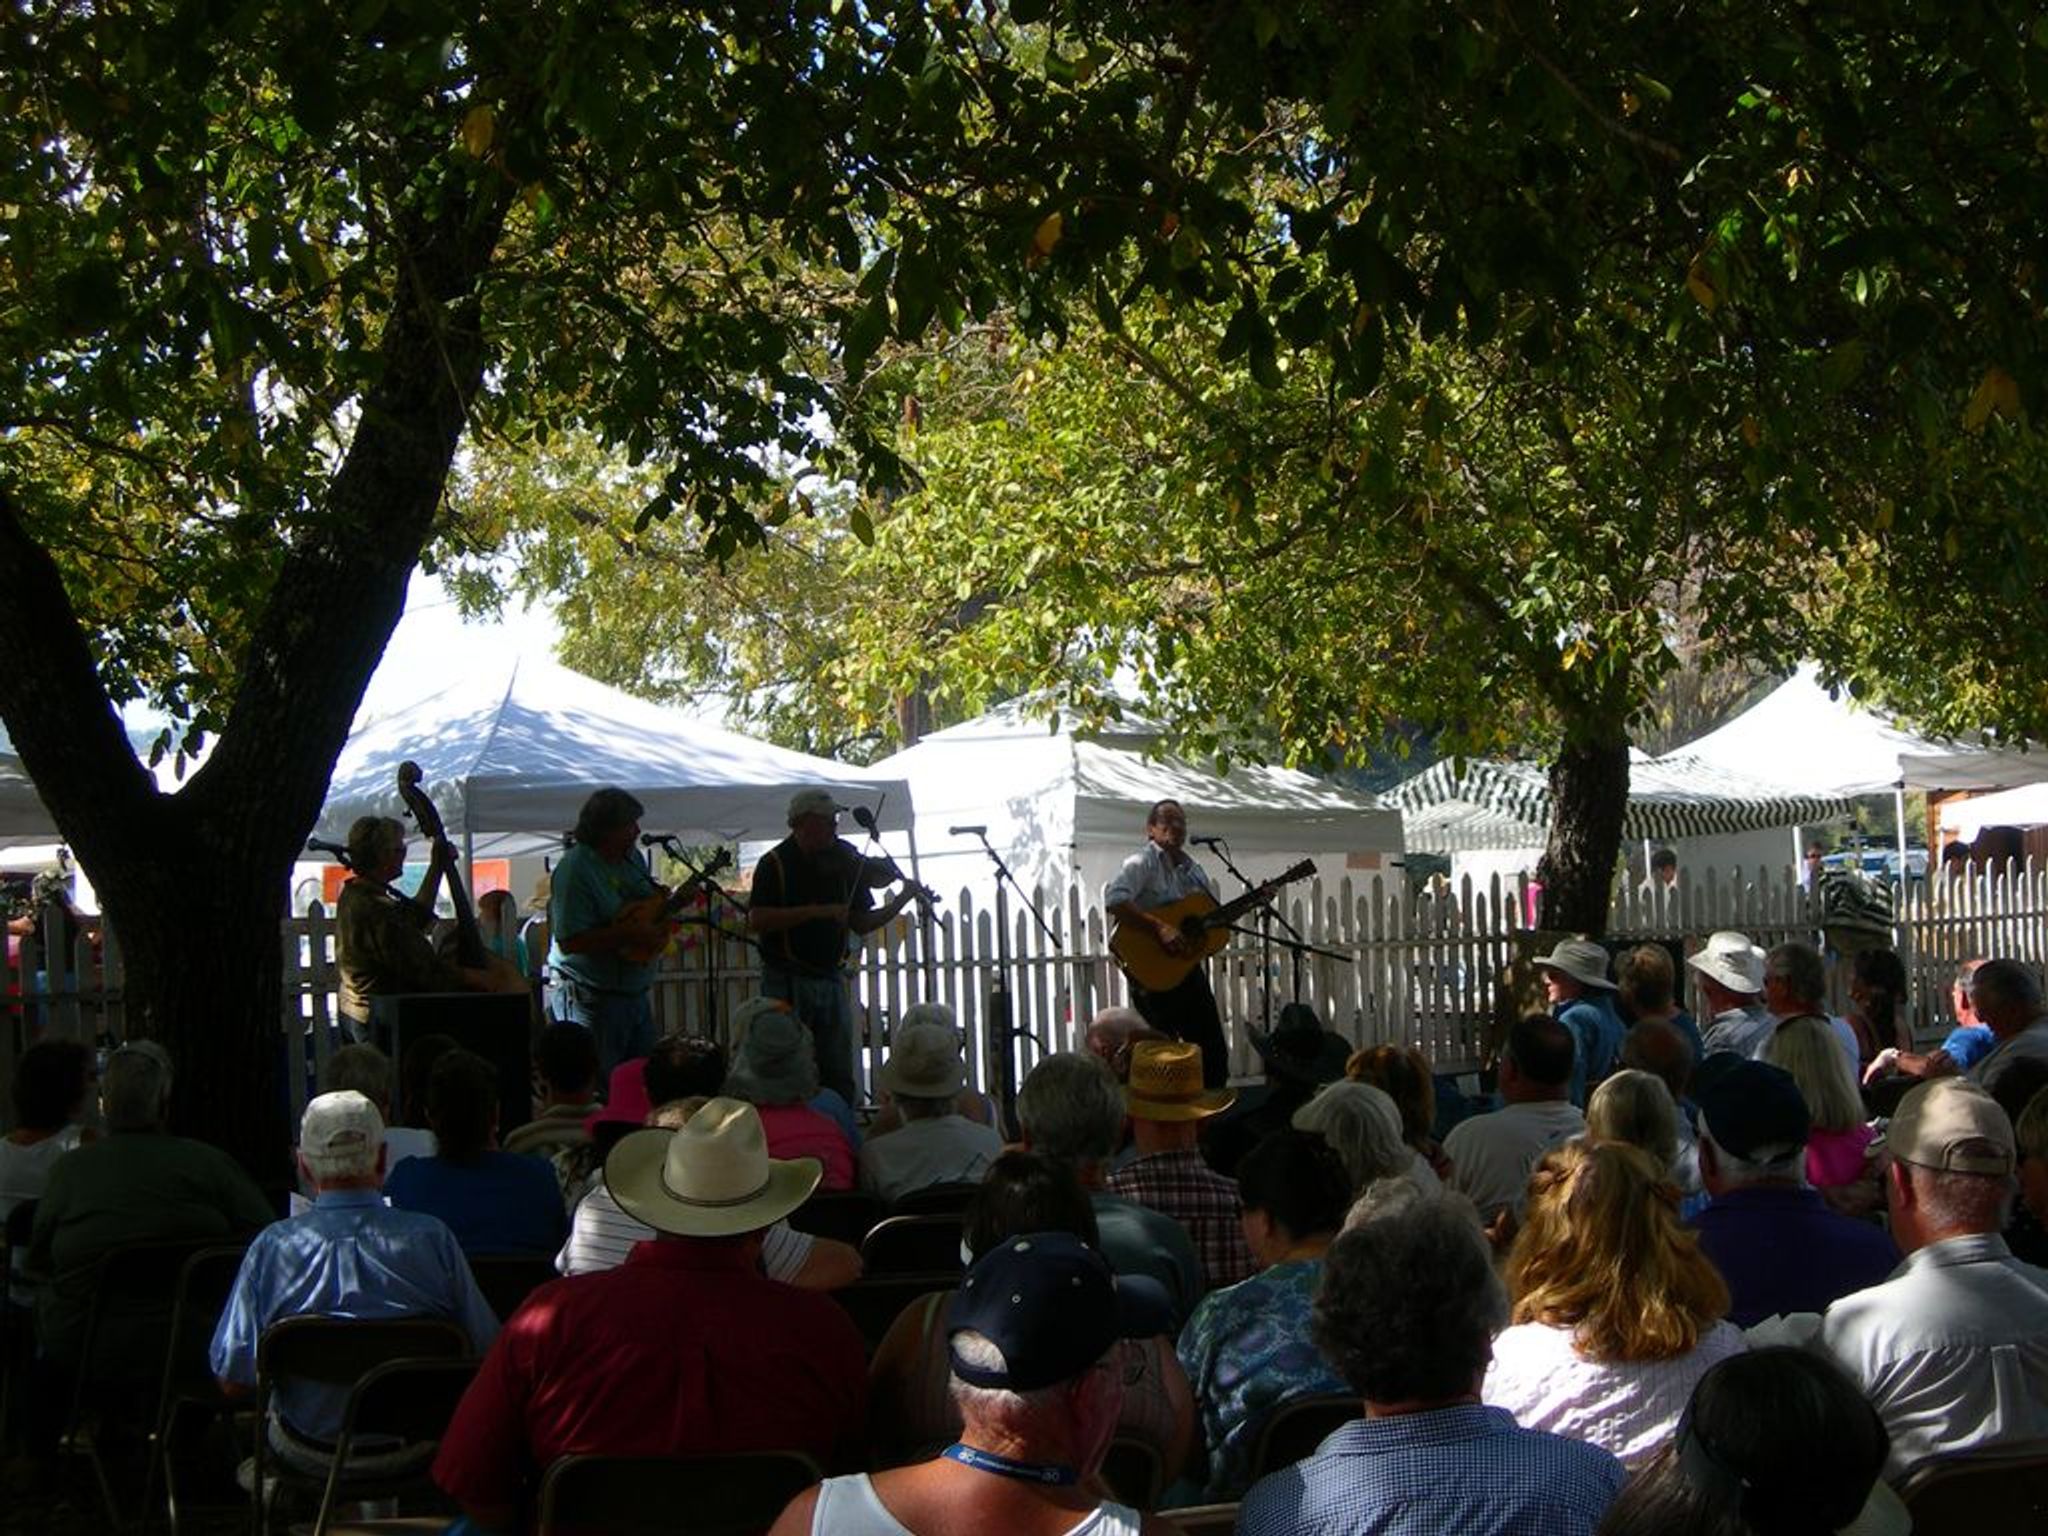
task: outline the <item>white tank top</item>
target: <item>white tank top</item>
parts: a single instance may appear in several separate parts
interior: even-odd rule
[[[867,1474],[828,1478],[820,1485],[811,1530],[817,1536],[916,1536],[890,1514],[875,1494]],[[1120,1504],[1104,1502],[1069,1529],[1064,1536],[1139,1536],[1142,1522],[1138,1512]]]

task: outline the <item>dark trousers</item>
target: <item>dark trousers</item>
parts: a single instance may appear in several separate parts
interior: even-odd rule
[[[1228,1081],[1228,1055],[1217,1006],[1204,970],[1199,965],[1177,985],[1168,991],[1154,992],[1132,985],[1133,1005],[1148,1024],[1175,1039],[1197,1044],[1202,1053],[1204,1087],[1211,1088],[1223,1087]]]

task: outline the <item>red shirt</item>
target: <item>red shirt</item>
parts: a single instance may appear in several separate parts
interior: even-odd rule
[[[735,1243],[663,1240],[639,1244],[618,1269],[553,1282],[538,1289],[503,1328],[442,1439],[432,1472],[437,1483],[465,1506],[529,1506],[550,1463],[569,1454],[668,1455],[781,1449],[807,1452],[829,1470],[858,1464],[865,1434],[866,1358],[860,1334],[832,1298],[769,1281],[744,1260]]]
[[[801,1104],[758,1107],[770,1158],[782,1161],[810,1156],[823,1163],[822,1190],[846,1190],[856,1187],[856,1169],[853,1151],[839,1125],[823,1113]]]

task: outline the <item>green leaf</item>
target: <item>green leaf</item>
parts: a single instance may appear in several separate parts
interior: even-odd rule
[[[843,330],[841,344],[842,362],[849,379],[857,379],[865,373],[868,363],[889,333],[890,315],[887,295],[879,293],[855,311]]]

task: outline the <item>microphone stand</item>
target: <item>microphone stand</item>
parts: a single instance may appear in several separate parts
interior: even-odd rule
[[[702,926],[705,931],[705,965],[706,981],[705,1033],[711,1040],[719,1038],[721,939],[736,939],[758,948],[751,934],[726,928],[717,918],[715,906],[708,901],[706,915],[700,919],[683,921]],[[744,915],[747,910],[746,904],[730,893],[708,872],[697,868],[681,851],[674,835],[662,835],[657,842],[662,850],[689,872],[687,876],[711,897]]]
[[[1345,957],[1307,942],[1296,927],[1279,912],[1274,899],[1260,905],[1259,927],[1255,933],[1260,942],[1262,1006],[1267,1033],[1273,1028],[1272,989],[1270,984],[1271,950],[1276,941],[1291,952],[1292,1001],[1301,1001],[1303,955],[1312,953],[1328,958],[1341,959]],[[1231,861],[1224,839],[1205,840],[1202,845],[1213,850],[1229,872],[1249,891],[1260,887]],[[1271,930],[1276,922],[1291,937],[1275,941]],[[1253,931],[1232,923],[1230,930],[1254,936]]]
[[[1046,921],[1034,897],[1025,892],[999,853],[988,840],[985,829],[977,828],[972,831],[997,871],[998,881],[996,899],[997,961],[990,987],[987,1033],[990,1049],[995,1058],[998,1077],[998,1111],[1005,1140],[1017,1140],[1021,1134],[1014,1115],[1018,1084],[1013,1042],[1020,1037],[1029,1039],[1045,1054],[1046,1044],[1035,1032],[1015,1026],[1011,995],[1007,980],[1010,963],[1008,941],[1008,915],[1005,886],[1016,891],[1056,953],[1065,952],[1055,931]]]

